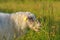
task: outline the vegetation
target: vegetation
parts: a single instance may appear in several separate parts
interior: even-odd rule
[[[40,21],[42,26],[40,32],[34,32],[33,30],[29,30],[28,33],[20,38],[20,37],[16,39],[19,40],[60,40],[60,4],[59,0],[45,0],[47,1],[41,0],[0,0],[0,12],[4,12],[9,13],[21,11],[28,11],[34,13],[39,21]]]

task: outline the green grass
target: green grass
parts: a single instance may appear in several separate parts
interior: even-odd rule
[[[14,0],[9,1],[11,0],[6,1],[8,0],[3,1],[5,0],[0,0],[0,12],[12,13],[12,12],[25,11],[23,12],[28,11],[29,11],[35,14],[38,20],[41,22],[42,26],[41,28],[43,28],[39,31],[41,32],[34,32],[33,30],[29,30],[28,33],[20,38],[20,37],[16,39],[19,40],[60,40],[60,2],[54,1],[48,2],[50,1],[46,2],[48,1],[43,1],[37,0],[39,1],[35,0],[36,1],[29,0],[31,1],[25,0],[19,0],[21,1],[17,0],[18,1]]]

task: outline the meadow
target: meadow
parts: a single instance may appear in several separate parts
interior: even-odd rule
[[[27,34],[22,36],[22,37],[17,38],[16,40],[60,40],[60,1],[58,0],[59,1],[55,1],[47,0],[49,1],[39,0],[0,0],[0,12],[9,13],[23,11],[21,12],[26,12],[26,11],[34,13],[37,18],[41,24],[42,26],[39,28],[41,29],[40,32],[34,32],[33,30],[29,30]]]

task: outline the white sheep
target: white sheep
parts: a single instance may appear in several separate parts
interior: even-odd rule
[[[29,28],[35,31],[39,31],[39,28],[40,24],[36,19],[35,15],[30,12],[18,12],[10,14],[0,13],[0,40],[12,40],[20,36],[21,36],[27,32],[27,28]]]

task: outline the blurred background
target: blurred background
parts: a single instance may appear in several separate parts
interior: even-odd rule
[[[26,12],[26,11],[34,13],[39,21],[40,21],[42,26],[40,32],[34,32],[33,30],[29,30],[27,34],[21,37],[17,38],[17,40],[60,40],[60,0],[0,0],[0,12],[9,13],[21,11],[22,12]]]

